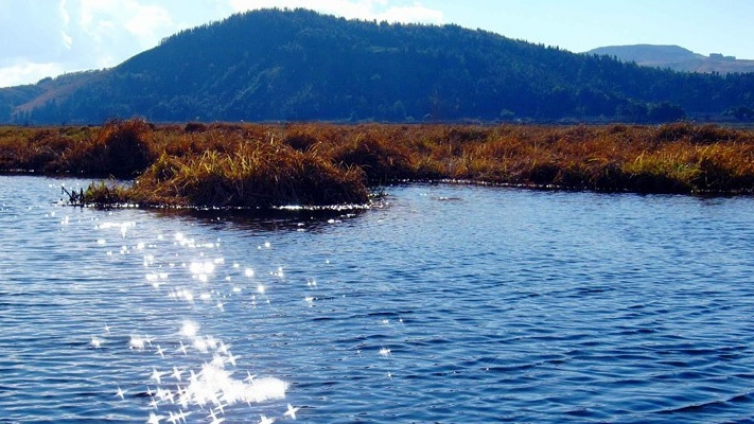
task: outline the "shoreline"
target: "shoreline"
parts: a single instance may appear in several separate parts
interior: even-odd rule
[[[95,177],[106,179],[69,198],[71,204],[114,207],[120,204],[137,204],[143,207],[272,209],[287,206],[319,207],[331,205],[367,205],[373,188],[396,182],[436,182],[449,181],[534,189],[623,193],[710,195],[754,195],[754,130],[684,123],[650,126],[616,124],[608,125],[542,126],[502,124],[493,126],[438,124],[412,126],[399,124],[361,124],[353,125],[306,123],[262,124],[215,124],[155,125],[137,119],[109,122],[100,127],[0,127],[0,174]],[[129,185],[116,181],[133,180]]]

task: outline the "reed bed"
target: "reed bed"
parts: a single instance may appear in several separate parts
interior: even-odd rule
[[[557,127],[521,125],[480,126],[467,125],[206,124],[154,125],[138,120],[109,122],[101,127],[0,128],[0,172],[38,172],[129,180],[133,183],[121,185],[110,182],[94,184],[85,192],[69,195],[72,203],[104,206],[127,203],[151,206],[261,208],[295,205],[367,204],[370,188],[398,181],[424,181],[451,180],[539,188],[616,192],[707,194],[754,194],[754,131],[684,123],[655,126],[618,125]]]

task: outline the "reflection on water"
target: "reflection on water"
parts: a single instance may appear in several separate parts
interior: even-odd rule
[[[170,210],[156,211],[154,215],[169,219],[180,218],[189,220],[193,219],[195,223],[213,228],[222,228],[229,226],[239,230],[276,232],[277,231],[289,231],[308,232],[324,230],[335,223],[357,217],[371,210],[361,207],[355,207],[341,210],[331,209],[310,210],[306,209],[288,209],[272,211],[218,210]],[[373,208],[382,208],[386,205],[380,201],[373,206]]]
[[[132,210],[102,211],[56,206],[61,182],[72,188],[87,185],[82,181],[0,176],[0,422],[229,423],[291,422],[338,423],[363,422],[750,422],[754,417],[753,295],[754,200],[539,192],[443,185],[394,187],[384,206],[360,213],[242,218],[213,210],[194,215]]]

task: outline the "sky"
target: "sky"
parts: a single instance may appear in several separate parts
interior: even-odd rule
[[[754,25],[750,24],[754,13],[754,0],[340,0],[0,0],[0,87],[34,83],[43,78],[73,72],[113,67],[138,53],[156,47],[160,40],[181,30],[223,19],[235,13],[262,8],[306,8],[347,18],[397,22],[416,22],[428,24],[455,24],[472,29],[482,29],[513,38],[579,52],[605,46],[640,44],[678,45],[701,54],[718,53],[754,60]]]

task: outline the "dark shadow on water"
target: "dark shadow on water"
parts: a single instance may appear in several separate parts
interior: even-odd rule
[[[273,232],[286,231],[301,231],[314,232],[321,231],[335,223],[353,219],[367,213],[370,209],[359,208],[338,210],[323,209],[319,210],[298,209],[290,210],[193,210],[163,210],[155,212],[157,216],[169,218],[182,218],[193,222],[197,225],[222,229],[232,228],[242,230]]]

